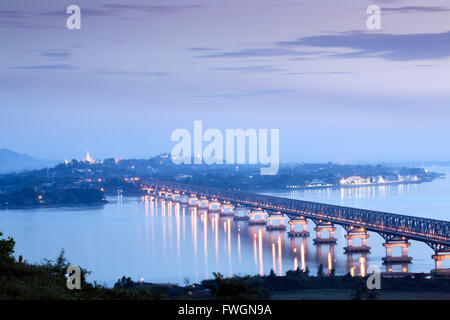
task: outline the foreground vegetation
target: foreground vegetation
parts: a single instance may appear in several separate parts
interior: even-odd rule
[[[131,299],[157,299],[162,297],[144,289],[139,289],[130,290],[125,288],[117,287],[112,289],[96,283],[92,284],[86,281],[87,270],[81,268],[81,286],[82,290],[69,290],[66,286],[66,277],[65,273],[70,263],[65,259],[63,250],[55,261],[46,260],[43,264],[38,265],[26,263],[20,255],[17,260],[12,256],[15,244],[14,239],[10,237],[6,239],[0,239],[0,299],[19,299],[23,300],[34,299],[65,300],[74,300],[97,299],[107,300],[112,299],[130,300]]]
[[[366,284],[366,278],[354,277],[348,274],[344,276],[335,276],[333,271],[330,275],[324,275],[323,266],[319,266],[316,276],[311,276],[308,269],[303,270],[288,271],[285,276],[276,276],[272,270],[268,276],[236,276],[229,278],[225,278],[219,273],[214,273],[214,279],[203,280],[200,284],[191,284],[186,280],[185,286],[166,284],[137,283],[124,276],[111,288],[95,283],[91,284],[86,281],[87,270],[81,268],[81,290],[69,290],[66,286],[66,271],[70,263],[65,259],[63,250],[55,261],[47,260],[38,265],[27,263],[20,255],[17,260],[13,256],[15,243],[13,238],[0,239],[0,299],[96,300],[208,299],[219,300],[253,300],[276,299],[352,299],[356,300],[367,299],[423,299],[432,297],[434,299],[450,299],[450,279],[440,278],[427,279],[422,274],[414,277],[392,278],[382,278],[382,290],[368,290]]]

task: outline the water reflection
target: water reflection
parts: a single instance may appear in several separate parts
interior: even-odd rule
[[[338,274],[349,273],[354,276],[366,274],[368,259],[367,253],[359,254],[353,253],[343,254],[342,247],[345,243],[345,231],[341,230],[339,244],[312,244],[313,237],[287,237],[287,233],[283,231],[267,231],[265,226],[250,225],[246,222],[235,222],[232,217],[221,217],[219,213],[213,213],[193,207],[188,208],[178,203],[155,199],[155,201],[144,199],[144,217],[160,217],[158,221],[162,229],[162,245],[163,251],[171,250],[172,236],[172,223],[175,223],[176,259],[176,264],[181,267],[181,274],[188,274],[191,267],[195,270],[195,278],[199,280],[211,276],[211,272],[221,272],[229,276],[236,274],[268,274],[271,268],[278,275],[283,275],[287,270],[305,269],[316,270],[321,263],[329,275],[333,270]],[[344,191],[356,198],[368,196],[364,193],[374,189],[371,187],[365,190],[349,190]],[[190,225],[191,241],[185,242],[186,225]],[[193,259],[191,266],[186,268],[186,263],[189,259],[189,252],[192,252]],[[249,257],[245,253],[250,251],[254,253],[250,264]],[[308,230],[312,231],[313,223],[308,223]],[[289,246],[285,248],[284,241],[289,241]],[[209,258],[211,253],[214,257],[211,262]],[[181,241],[181,230],[183,230],[183,241]],[[386,270],[392,270],[392,266],[387,266]],[[404,272],[407,268],[403,267],[399,270]],[[168,261],[170,261],[170,253],[167,253]],[[153,223],[150,229],[154,232]],[[336,248],[340,249],[336,256]],[[313,249],[311,253],[307,248]],[[158,239],[152,238],[152,242]],[[253,268],[249,269],[252,264]]]

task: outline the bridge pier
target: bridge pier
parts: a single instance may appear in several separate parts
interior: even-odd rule
[[[234,206],[228,202],[224,202],[222,205],[220,213],[220,216],[228,216],[230,217],[234,215]]]
[[[203,197],[199,199],[198,204],[198,210],[205,210],[207,211],[209,207],[209,200],[207,198]]]
[[[173,201],[173,194],[171,192],[167,191],[165,194],[165,200],[169,201]]]
[[[350,227],[347,231],[347,235],[344,236],[347,240],[347,245],[344,249],[345,253],[350,253],[350,252],[354,253],[363,252],[370,252],[370,248],[367,244],[367,240],[370,236],[364,228],[358,228]],[[361,245],[359,246],[354,246],[353,243],[353,239],[361,239]]]
[[[209,202],[208,211],[212,213],[217,213],[221,211],[221,204],[217,199],[213,199]]]
[[[247,213],[247,208],[241,206],[236,208],[234,217],[233,218],[234,221],[247,221],[249,220],[249,216],[245,213]]]
[[[189,197],[183,193],[181,194],[180,195],[180,205],[188,205],[188,199]]]
[[[176,192],[175,192],[173,193],[172,194],[172,202],[175,202],[179,203],[181,199],[181,197],[180,193]]]
[[[439,254],[441,253],[439,252],[435,253],[437,254],[432,255],[433,260],[435,260],[435,269],[431,270],[431,274],[434,275],[441,275],[450,276],[450,268],[442,268],[442,262],[445,260],[450,259],[450,253]],[[440,252],[450,252],[450,249],[446,250]]]
[[[386,267],[386,272],[389,273],[394,273],[393,269],[394,267],[394,265],[400,265],[401,267],[401,273],[407,273],[408,271],[408,267],[410,263],[411,262],[407,262],[405,263],[383,263]]]
[[[260,209],[256,209],[258,210],[252,210],[249,214],[249,225],[266,225],[267,223],[265,219],[265,214],[264,210]],[[256,219],[257,216],[260,219]]]
[[[188,207],[197,207],[198,205],[198,199],[196,195],[192,194],[191,195],[188,199]]]
[[[321,221],[319,221],[314,229],[315,232],[316,230],[316,237],[317,238],[313,239],[314,244],[333,244],[337,242],[337,240],[334,236],[334,232],[336,229],[333,224],[329,223],[331,222],[326,223]],[[323,238],[321,233],[325,231],[329,231],[329,235],[327,238]]]
[[[142,197],[143,201],[148,202],[148,201],[152,201],[153,200],[153,196],[149,195],[146,195]]]
[[[297,217],[299,218],[294,218],[292,219],[288,222],[290,226],[290,231],[288,232],[288,236],[291,237],[307,237],[311,234],[307,231],[307,224],[308,224],[307,220],[303,217]],[[300,230],[295,230],[295,226],[300,224],[302,226]]]
[[[276,214],[269,215],[268,220],[268,225],[266,226],[266,230],[270,231],[279,230],[285,230],[286,228],[285,224],[284,226],[284,221],[285,217],[281,212],[277,212]],[[277,225],[275,225],[273,224],[274,220],[279,220],[279,224]]]
[[[413,258],[408,256],[408,247],[412,244],[407,240],[409,239],[401,238],[395,238],[393,239],[387,240],[383,245],[386,249],[386,257],[382,258],[384,264],[390,265],[395,264],[404,264],[411,263],[412,259]],[[401,256],[392,256],[392,248],[394,248],[395,247],[401,247]]]

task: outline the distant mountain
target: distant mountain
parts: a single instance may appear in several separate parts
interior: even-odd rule
[[[47,167],[52,167],[56,165],[59,161],[48,160],[36,158],[25,154],[20,154],[11,150],[7,149],[0,149],[0,173],[5,173],[22,171],[26,170],[41,169]]]

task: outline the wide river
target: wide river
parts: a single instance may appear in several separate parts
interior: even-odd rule
[[[268,274],[272,268],[277,274],[283,274],[288,270],[308,267],[311,274],[316,274],[319,264],[323,264],[325,273],[334,266],[337,274],[352,273],[356,275],[363,273],[369,265],[378,265],[383,272],[388,268],[381,263],[385,253],[382,237],[372,232],[367,244],[373,249],[367,256],[344,254],[343,248],[346,244],[345,232],[339,225],[334,235],[338,240],[336,245],[314,245],[312,241],[315,235],[313,222],[307,225],[312,237],[304,238],[287,238],[287,232],[267,231],[261,226],[249,226],[247,222],[235,222],[229,218],[193,211],[177,205],[162,205],[161,201],[143,201],[139,198],[110,198],[108,204],[102,207],[53,208],[0,211],[0,231],[16,240],[15,256],[22,255],[28,262],[39,263],[45,258],[54,259],[63,247],[70,262],[93,271],[87,279],[112,286],[123,274],[135,280],[143,279],[147,282],[167,282],[183,284],[187,281],[194,282],[211,277],[213,272],[219,272],[227,276],[238,274]],[[428,183],[418,184],[306,190],[270,194],[278,196],[431,218],[449,221],[450,211],[450,178],[444,178]],[[408,255],[413,257],[413,263],[406,266],[392,266],[394,271],[428,272],[435,267],[431,256],[434,252],[424,243],[412,240]],[[450,177],[450,168],[433,167],[429,170],[446,173]],[[394,248],[393,255],[400,255],[400,248]],[[449,267],[446,260],[443,267]]]

